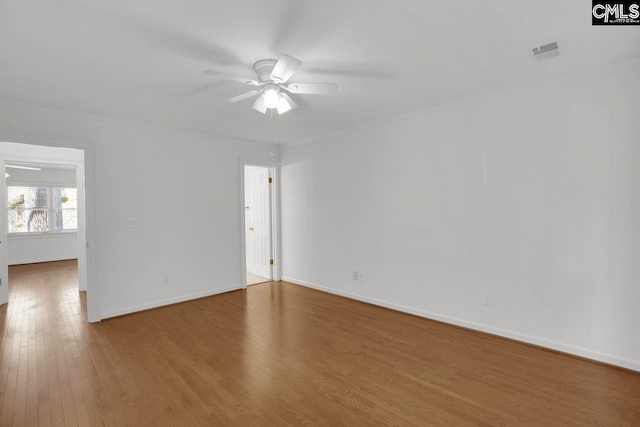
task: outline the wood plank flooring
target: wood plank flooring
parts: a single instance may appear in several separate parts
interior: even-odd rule
[[[591,362],[322,293],[286,283],[267,283],[238,291],[91,324],[86,323],[85,295],[78,292],[75,261],[10,267],[10,304],[0,307],[0,425],[167,425],[284,426],[288,425],[517,426],[640,426],[640,374]]]

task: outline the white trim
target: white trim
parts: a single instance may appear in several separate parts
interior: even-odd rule
[[[9,295],[8,288],[9,276],[8,249],[7,251],[8,243],[7,231],[8,229],[8,215],[4,214],[0,216],[0,305],[8,304]],[[7,206],[6,168],[4,159],[0,157],[0,198],[5,199],[1,206]]]
[[[77,257],[49,257],[51,258],[46,258],[23,260],[9,262],[9,265],[13,266],[18,265],[41,263],[60,261],[73,260],[77,260]]]
[[[288,277],[282,277],[282,280],[306,287],[364,302],[438,321],[508,338],[570,354],[622,367],[640,372],[640,361],[602,352],[530,335],[520,333],[475,322],[469,321],[385,301],[335,289]]]
[[[152,302],[115,310],[108,312],[102,314],[102,319],[104,319],[142,311],[145,310],[161,307],[173,304],[206,297],[228,292],[242,289],[242,285],[233,285],[235,286],[230,286],[207,291],[194,293]]]
[[[280,218],[281,214],[280,205],[280,168],[279,162],[275,161],[250,159],[240,159],[239,164],[240,186],[240,201],[239,210],[240,214],[241,248],[241,278],[242,288],[246,289],[247,285],[246,268],[246,257],[245,202],[245,166],[255,166],[269,168],[271,177],[273,174],[273,184],[270,189],[271,227],[271,251],[274,262],[272,270],[272,281],[281,281],[282,263],[281,238]]]
[[[34,239],[44,238],[48,238],[67,237],[77,236],[77,230],[59,230],[61,231],[39,232],[35,232],[31,233],[27,232],[21,233],[7,233],[8,240]]]
[[[87,291],[87,318],[90,323],[101,321],[100,313],[97,264],[94,251],[88,251],[89,241],[95,244],[96,240],[95,217],[95,199],[93,192],[94,147],[85,141],[49,136],[28,132],[15,132],[0,130],[0,141],[6,145],[6,151],[0,160],[1,170],[5,170],[5,161],[15,162],[16,161],[33,162],[48,164],[76,166],[76,187],[78,194],[78,282],[80,291]],[[0,268],[0,276],[8,278],[8,259],[6,250],[7,244],[2,249],[5,262]],[[7,240],[7,228],[4,216],[0,221],[0,240]],[[5,286],[0,288],[0,302],[8,301],[8,290]],[[2,195],[6,192],[6,179],[3,172],[0,182]],[[35,153],[43,149],[54,148],[45,157]],[[92,219],[88,225],[86,218]]]

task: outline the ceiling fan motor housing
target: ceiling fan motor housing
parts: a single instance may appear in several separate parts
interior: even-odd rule
[[[215,70],[205,70],[204,74],[217,78],[221,78],[253,86],[254,90],[230,98],[225,101],[231,104],[251,98],[257,97],[252,108],[264,115],[269,109],[276,110],[280,115],[298,107],[286,92],[294,94],[332,94],[336,92],[338,86],[334,83],[287,83],[296,71],[302,65],[302,61],[289,55],[282,54],[279,59],[264,59],[256,62],[253,67],[258,79],[247,78]]]
[[[278,60],[272,59],[265,59],[259,61],[255,63],[253,67],[257,75],[260,82],[267,82],[272,81],[271,77],[271,73],[273,70]]]

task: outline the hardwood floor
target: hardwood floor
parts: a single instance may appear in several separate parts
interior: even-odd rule
[[[283,283],[267,283],[238,291],[91,324],[86,323],[85,295],[77,291],[76,263],[66,262],[10,267],[10,304],[0,307],[1,347],[0,360],[0,425],[216,425],[269,426],[300,425],[393,425],[528,426],[640,425],[640,374],[595,363]]]

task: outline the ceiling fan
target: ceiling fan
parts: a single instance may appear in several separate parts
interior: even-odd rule
[[[257,75],[257,80],[245,78],[214,70],[205,70],[204,74],[215,77],[219,77],[257,87],[253,90],[225,100],[229,103],[235,103],[252,97],[259,96],[253,105],[254,109],[264,114],[269,109],[276,109],[280,115],[298,107],[286,92],[293,94],[334,94],[337,90],[337,84],[333,83],[287,83],[296,70],[302,65],[302,61],[290,56],[282,54],[277,61],[273,59],[266,59],[256,62],[253,67]]]

